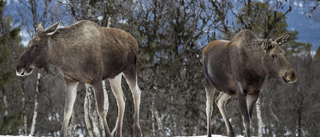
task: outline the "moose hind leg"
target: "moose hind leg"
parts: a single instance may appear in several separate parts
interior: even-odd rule
[[[69,122],[73,109],[74,104],[77,94],[77,88],[78,82],[72,82],[67,79],[65,79],[66,85],[65,99],[64,114],[63,122],[61,130],[61,135],[59,136],[62,136],[66,137],[67,135],[68,128],[69,124]]]
[[[120,73],[114,78],[113,79],[109,79],[111,88],[114,95],[116,99],[118,108],[118,118],[117,118],[115,127],[112,132],[112,135],[115,137],[121,137],[122,135],[122,125],[123,119],[125,108],[125,100],[126,100],[122,90],[121,85],[122,73]]]
[[[223,118],[225,123],[225,127],[226,126],[229,137],[234,137],[234,132],[232,127],[228,119],[225,108],[226,102],[226,101],[232,96],[228,94],[223,92],[220,92],[220,93],[215,102],[216,102],[216,103]]]
[[[141,91],[139,87],[138,88],[137,79],[136,70],[134,69],[128,69],[128,71],[125,71],[124,74],[125,77],[130,89],[131,90],[134,103],[134,117],[133,132],[135,137],[142,137],[141,130],[139,122],[139,111],[141,99]]]
[[[211,137],[211,120],[213,108],[213,103],[215,91],[215,89],[206,78],[205,81],[205,88],[207,101],[206,99],[206,107],[207,123],[207,136],[210,137]]]
[[[99,109],[97,109],[99,117],[102,119],[104,127],[105,133],[105,137],[112,137],[112,136],[109,129],[106,118],[107,113],[104,108],[104,94],[102,85],[102,81],[99,81],[93,84],[90,85],[95,89],[95,96],[97,107]]]

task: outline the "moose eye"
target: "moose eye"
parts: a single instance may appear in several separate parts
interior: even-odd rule
[[[271,58],[274,60],[277,56],[278,55],[275,54],[271,55]]]

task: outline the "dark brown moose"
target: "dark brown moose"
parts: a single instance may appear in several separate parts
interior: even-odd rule
[[[248,30],[241,30],[231,41],[221,40],[216,40],[211,42],[203,49],[202,56],[204,75],[205,76],[204,81],[207,100],[206,104],[207,124],[207,133],[208,137],[211,137],[210,127],[213,107],[212,105],[215,91],[217,90],[220,94],[215,101],[224,120],[229,137],[234,137],[234,132],[226,114],[224,106],[231,95],[235,95],[238,97],[238,101],[241,114],[243,118],[243,124],[245,128],[245,136],[250,137],[250,133],[249,129],[250,125],[253,107],[259,96],[259,93],[266,76],[273,78],[277,78],[282,77],[286,83],[292,83],[297,81],[294,71],[291,64],[284,57],[285,53],[280,46],[288,42],[293,34],[290,33],[282,36],[273,41],[270,39],[260,39],[252,32]]]
[[[136,61],[138,49],[138,44],[132,35],[122,30],[111,28],[104,28],[90,21],[81,21],[68,27],[57,29],[60,21],[47,28],[45,31],[41,23],[37,25],[36,32],[28,44],[28,46],[19,59],[16,70],[17,76],[25,76],[31,74],[35,67],[36,68],[48,70],[49,64],[59,67],[66,84],[65,103],[63,123],[61,130],[61,136],[67,136],[66,132],[72,112],[77,92],[77,86],[80,81],[92,86],[95,90],[95,95],[97,102],[99,116],[103,119],[103,123],[106,137],[115,136],[122,136],[122,124],[125,107],[125,98],[121,86],[121,79],[123,74],[127,82],[132,93],[134,102],[134,115],[133,134],[137,137],[141,136],[139,121],[139,116],[140,96],[141,92],[137,84]],[[108,79],[118,104],[118,116],[115,127],[111,134],[109,130],[106,118],[107,113],[104,109],[104,99],[102,83],[103,79]]]

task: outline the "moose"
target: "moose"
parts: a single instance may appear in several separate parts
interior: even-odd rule
[[[126,31],[114,28],[108,28],[102,27],[90,21],[83,20],[64,28],[57,29],[60,21],[52,25],[48,29],[44,30],[43,26],[40,22],[36,27],[36,33],[29,42],[27,47],[20,57],[17,64],[16,71],[16,76],[26,76],[31,74],[35,68],[39,69],[44,68],[47,72],[50,65],[58,67],[65,81],[65,101],[63,122],[61,130],[61,136],[67,136],[66,131],[68,127],[77,93],[78,82],[82,82],[93,87],[97,106],[98,115],[102,119],[106,137],[117,136],[122,136],[122,124],[125,107],[125,98],[121,86],[121,80],[123,75],[132,93],[134,104],[134,116],[133,133],[135,137],[142,137],[139,122],[139,111],[141,91],[138,86],[137,81],[137,64],[138,45],[133,36]],[[110,133],[106,118],[107,113],[104,109],[104,95],[102,83],[105,78],[109,80],[113,94],[115,95],[118,107],[118,116],[115,127],[111,133]]]
[[[249,131],[251,120],[253,107],[257,100],[263,83],[266,77],[275,78],[283,78],[284,81],[288,83],[293,83],[297,81],[296,75],[292,66],[285,58],[285,53],[280,47],[288,42],[293,34],[290,33],[286,34],[274,40],[270,39],[259,39],[254,33],[249,30],[242,30],[229,41],[225,40],[216,40],[209,43],[202,51],[202,57],[204,76],[204,83],[207,101],[206,102],[207,128],[207,133],[208,137],[211,137],[210,128],[213,106],[213,101],[215,90],[220,93],[215,102],[224,120],[229,137],[235,137],[234,132],[226,114],[225,106],[226,102],[232,95],[237,95],[238,103],[243,120],[243,124],[245,128],[245,136],[250,137],[250,129]]]

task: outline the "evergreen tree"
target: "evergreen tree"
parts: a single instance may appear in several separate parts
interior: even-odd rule
[[[8,101],[7,97],[15,93],[13,92],[9,92],[9,87],[13,87],[14,85],[13,83],[9,85],[8,83],[15,80],[15,71],[14,66],[22,47],[20,44],[21,38],[19,35],[20,27],[13,28],[12,25],[13,19],[11,15],[6,15],[4,14],[6,2],[2,0],[0,0],[0,89],[1,91],[0,96],[3,98],[0,102],[0,134],[18,134],[19,129],[21,121],[20,120],[19,114],[12,114],[10,110],[11,108],[10,102]]]
[[[296,31],[290,31],[287,29],[288,25],[286,21],[286,15],[289,11],[290,9],[286,12],[284,13],[280,11],[277,10],[277,7],[271,7],[269,3],[263,2],[252,2],[250,7],[250,11],[248,6],[244,6],[237,15],[235,15],[237,18],[237,24],[239,24],[238,28],[240,29],[243,28],[252,30],[258,37],[263,38],[272,38],[274,39],[286,33],[292,33],[293,35],[289,43],[284,47],[282,48],[286,51],[286,55],[292,55],[302,53],[309,53],[312,45],[310,43],[298,42],[297,43],[298,38],[297,36],[299,32],[295,30]]]

